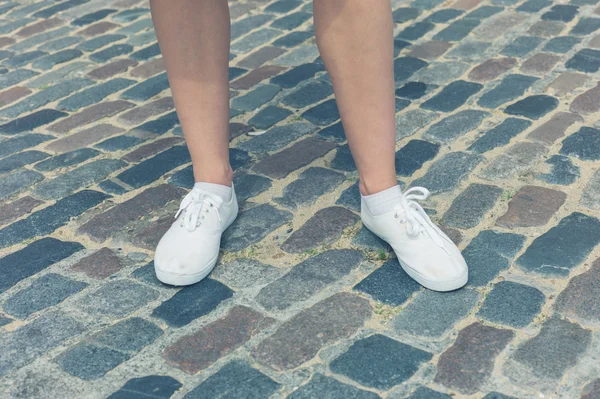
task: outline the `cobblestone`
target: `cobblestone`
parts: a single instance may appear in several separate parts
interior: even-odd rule
[[[331,363],[332,371],[346,376],[366,386],[386,390],[405,381],[414,374],[422,363],[431,359],[432,355],[429,353],[394,340],[383,335],[374,335],[357,341],[343,354]]]
[[[473,323],[461,331],[453,345],[440,356],[437,373],[434,381],[441,384],[455,389],[466,394],[471,394],[478,391],[479,389],[492,374],[494,357],[503,350],[514,335],[514,331],[483,325],[479,323]]]
[[[257,302],[267,309],[285,309],[297,302],[305,300],[315,294],[326,286],[338,280],[357,267],[364,258],[359,251],[343,249],[345,250],[329,250],[308,259],[294,266],[288,273],[261,289],[256,298]]]
[[[338,293],[301,312],[280,326],[274,334],[264,340],[253,351],[253,356],[261,363],[268,365],[277,370],[284,370],[297,367],[315,356],[321,347],[353,334],[371,316],[371,307],[366,300],[348,293]]]
[[[593,362],[599,352],[593,338],[599,322],[596,290],[599,227],[595,212],[600,206],[598,159],[598,88],[594,78],[600,66],[600,11],[593,0],[558,3],[547,0],[396,0],[392,2],[396,116],[396,171],[402,188],[423,185],[434,194],[424,207],[463,251],[471,272],[467,288],[447,294],[424,290],[404,273],[389,246],[359,223],[360,199],[356,168],[338,112],[332,84],[315,41],[310,0],[246,0],[230,2],[232,41],[230,58],[230,156],[241,213],[227,233],[211,278],[189,288],[169,288],[156,279],[152,260],[155,244],[171,223],[173,210],[195,180],[147,4],[138,0],[1,2],[0,41],[0,274],[0,390],[10,397],[128,397],[147,396],[201,398],[447,398],[467,395],[478,398],[593,397],[599,391]]]

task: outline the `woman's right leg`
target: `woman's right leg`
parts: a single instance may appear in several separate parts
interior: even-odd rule
[[[230,29],[229,11],[227,0],[150,0],[152,15],[156,33],[165,64],[174,102],[192,160],[195,183],[194,187],[182,201],[174,223],[159,242],[155,253],[154,266],[158,279],[165,283],[173,285],[188,285],[200,281],[210,273],[218,258],[221,235],[237,216],[238,206],[232,187],[232,171],[229,161],[229,91],[228,72]]]
[[[158,41],[165,64],[176,109],[193,163],[195,181],[231,185],[232,172],[229,162],[228,148],[229,138],[229,88],[228,71],[230,36],[230,21],[227,0],[150,0],[152,17]]]

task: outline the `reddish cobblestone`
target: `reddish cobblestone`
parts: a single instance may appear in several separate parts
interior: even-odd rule
[[[122,269],[123,263],[119,257],[109,248],[103,248],[85,257],[72,266],[71,269],[75,271],[84,273],[89,277],[97,279],[103,279],[108,277]]]
[[[140,65],[135,68],[131,70],[130,74],[135,77],[143,78],[147,78],[155,75],[161,72],[165,72],[164,62],[162,58],[158,58]]]
[[[97,79],[106,79],[120,73],[127,71],[130,67],[135,66],[138,64],[136,61],[126,59],[122,59],[100,67],[93,70],[88,73],[88,76]]]
[[[23,37],[26,37],[34,35],[61,25],[65,22],[58,18],[49,18],[51,19],[46,19],[36,23],[27,26],[18,31],[16,34]]]
[[[235,306],[224,317],[203,327],[195,333],[182,337],[164,350],[163,355],[168,362],[190,374],[194,374],[207,367],[222,357],[238,348],[259,332],[274,322],[274,320],[261,314],[254,310],[244,306]]]
[[[7,105],[16,101],[32,92],[30,89],[23,87],[13,87],[0,93],[0,107],[3,107]]]
[[[82,111],[67,118],[49,127],[48,130],[59,133],[66,133],[74,129],[97,121],[106,117],[112,116],[121,112],[134,106],[134,104],[123,100],[118,100],[116,101],[106,102],[90,106]]]

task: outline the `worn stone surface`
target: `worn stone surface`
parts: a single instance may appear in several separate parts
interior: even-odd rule
[[[425,175],[413,182],[412,186],[422,186],[427,187],[433,193],[439,193],[452,190],[470,173],[481,160],[479,156],[463,152],[455,152],[444,155],[433,164]]]
[[[463,255],[469,267],[469,286],[485,286],[497,276],[502,271],[508,269],[517,253],[521,250],[526,237],[512,233],[503,233],[490,230],[484,230],[477,235],[462,252]]]
[[[157,375],[153,375],[139,378],[133,378],[129,380],[117,391],[111,394],[108,398],[113,399],[122,399],[136,395],[142,396],[155,396],[167,398],[173,395],[183,385],[178,381],[172,377]]]
[[[438,338],[446,334],[454,325],[458,321],[465,317],[473,308],[476,304],[480,296],[476,291],[469,289],[465,289],[449,293],[440,293],[428,290],[421,293],[415,297],[392,322],[394,330],[400,334],[406,333],[418,336],[422,336],[432,338]],[[422,317],[426,313],[429,317]]]
[[[574,212],[564,218],[555,226],[534,240],[524,253],[517,260],[517,264],[525,270],[542,274],[559,275],[568,275],[571,269],[575,267],[584,260],[591,251],[600,241],[600,220],[591,216],[577,212]],[[579,233],[574,235],[575,230]]]
[[[184,336],[164,350],[163,355],[167,361],[190,374],[194,374],[210,365],[228,353],[235,350],[263,328],[267,327],[274,321],[249,308],[243,306],[239,306],[232,309],[222,318],[189,335]]]
[[[424,209],[462,251],[470,269],[468,287],[446,294],[424,289],[402,270],[391,247],[359,222],[361,190],[371,190],[369,179],[359,175],[347,138],[359,133],[376,149],[376,131],[358,131],[346,118],[353,109],[341,99],[339,75],[330,76],[316,44],[312,2],[305,0],[229,1],[232,43],[229,58],[229,156],[240,213],[233,225],[225,231],[215,266],[206,280],[188,287],[171,287],[156,279],[153,260],[156,245],[172,223],[175,209],[196,180],[183,133],[190,137],[188,118],[180,125],[148,5],[139,0],[0,1],[0,306],[0,390],[6,397],[77,397],[296,398],[443,399],[466,396],[474,398],[596,397],[598,345],[586,333],[564,334],[582,328],[595,332],[599,325],[596,286],[600,198],[600,129],[597,73],[600,68],[600,9],[594,0],[451,0],[392,1],[395,128],[395,170],[402,190],[421,185],[432,191]],[[351,76],[361,87],[360,107],[382,111],[379,99],[367,94],[376,76]],[[355,39],[349,57],[373,61]],[[514,360],[544,324],[545,338]],[[568,327],[547,329],[545,322],[567,317]],[[514,344],[500,345],[505,329],[517,337]],[[370,304],[364,313],[347,310],[359,303]],[[403,344],[367,339],[388,335]],[[390,124],[379,120],[373,130]]]
[[[540,143],[523,142],[519,142],[505,151],[505,152],[493,160],[481,173],[481,177],[492,182],[499,179],[505,179],[517,175],[522,175],[528,172],[535,164],[539,158],[546,154],[548,150],[546,146]]]
[[[350,385],[342,383],[333,378],[325,376],[321,374],[314,374],[310,381],[292,393],[289,397],[291,399],[308,399],[318,397],[333,398],[370,399],[375,399],[380,398],[380,396],[372,392],[362,390]]]
[[[162,185],[145,190],[134,197],[96,216],[80,227],[79,232],[90,235],[94,239],[100,241],[106,240],[114,231],[117,226],[123,227],[152,211],[164,206],[170,201],[181,198],[184,190],[168,185]]]
[[[256,360],[277,370],[284,370],[296,367],[309,360],[316,355],[319,349],[328,344],[349,336],[356,332],[371,315],[371,308],[368,301],[348,293],[338,293],[318,303],[298,314],[281,325],[275,333],[263,341],[251,352]]]
[[[279,210],[268,204],[263,204],[240,213],[233,225],[227,230],[222,239],[222,247],[231,251],[238,251],[261,240],[267,235],[287,222],[292,216],[290,212]]]
[[[477,315],[489,321],[497,323],[504,324],[514,327],[524,327],[529,324],[540,311],[545,299],[544,294],[536,288],[508,281],[501,281],[495,284],[491,292],[487,296]]]
[[[246,363],[238,360],[234,360],[224,366],[216,373],[211,376],[201,384],[185,396],[186,399],[207,399],[219,397],[240,397],[256,399],[261,398],[268,397],[280,388],[281,385],[256,369],[252,368]]]
[[[581,204],[587,207],[592,209],[596,209],[600,208],[600,170],[596,170],[586,186],[580,201]]]
[[[578,122],[583,122],[583,118],[578,115],[566,112],[559,112],[553,116],[550,120],[531,132],[526,137],[549,144],[551,144],[565,135],[566,130],[572,125]]]
[[[298,302],[308,299],[327,285],[336,281],[349,273],[363,260],[363,256],[359,251],[345,249],[341,250],[329,250],[308,259],[294,266],[288,273],[261,289],[256,298],[257,302],[267,309],[285,309]]]
[[[514,336],[514,331],[496,328],[478,323],[474,323],[461,330],[453,345],[441,355],[438,365],[438,371],[435,378],[436,382],[466,394],[476,393],[479,389],[492,374],[495,356],[502,351]]]
[[[523,365],[536,377],[558,379],[570,368],[575,365],[591,342],[591,332],[578,325],[554,316],[544,323],[539,334],[519,346],[512,356],[513,360]]]
[[[451,206],[442,218],[441,223],[448,226],[464,229],[472,228],[478,225],[484,217],[487,212],[492,208],[502,193],[502,189],[493,185],[471,184],[454,200]]]
[[[297,169],[324,155],[332,149],[335,148],[335,144],[314,138],[308,138],[297,142],[291,146],[260,161],[253,168],[253,170],[272,178],[280,179]]]
[[[88,276],[93,278],[100,279],[105,278],[119,271],[123,267],[123,263],[119,257],[109,248],[103,248],[98,251],[82,259],[72,266],[71,269],[80,272],[84,273]]]
[[[331,363],[331,370],[352,379],[366,386],[386,390],[405,381],[413,375],[422,363],[431,359],[432,355],[429,353],[402,343],[382,335],[371,335],[373,336],[356,341],[347,351]]]
[[[152,316],[161,319],[171,326],[180,327],[188,324],[197,318],[209,313],[213,310],[223,301],[229,298],[233,295],[233,291],[223,284],[215,280],[207,278],[196,284],[181,290],[168,300],[163,302],[152,312]]]
[[[410,278],[401,267],[397,259],[392,259],[387,261],[380,267],[374,271],[353,287],[355,290],[366,293],[374,299],[387,305],[398,306],[406,302],[414,293],[420,289],[420,285]]]
[[[9,314],[21,318],[25,318],[34,313],[55,305],[61,302],[70,296],[84,289],[87,285],[86,283],[75,281],[57,274],[47,274],[36,280],[27,288],[17,293],[11,297],[4,303],[3,308]]]
[[[585,272],[573,278],[565,290],[561,292],[556,301],[555,306],[557,311],[566,316],[572,319],[577,319],[585,323],[596,324],[600,321],[600,308],[594,299],[599,289],[600,269],[600,262],[598,259],[592,263],[591,268]]]
[[[508,228],[542,226],[548,223],[551,218],[560,208],[564,203],[567,196],[563,192],[542,187],[530,186],[524,186],[514,196],[509,203],[507,212],[498,219],[496,223],[499,226]]]
[[[324,245],[331,244],[339,238],[345,228],[349,227],[355,224],[360,219],[357,215],[343,207],[330,207],[319,210],[303,225],[290,236],[281,246],[286,252],[295,253],[300,253],[313,248],[319,245]]]

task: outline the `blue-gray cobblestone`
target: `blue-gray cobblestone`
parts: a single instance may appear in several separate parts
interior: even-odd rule
[[[261,135],[252,137],[250,140],[240,143],[237,148],[254,153],[263,153],[277,150],[282,148],[294,141],[313,132],[317,128],[313,125],[306,122],[294,122],[283,126],[278,126],[271,128]]]
[[[551,169],[550,173],[540,174],[536,175],[536,179],[545,181],[551,184],[569,185],[576,181],[580,176],[579,167],[571,162],[571,160],[567,157],[559,155],[554,155],[544,162],[551,165]]]
[[[535,239],[523,254],[517,260],[517,264],[524,270],[545,275],[555,275],[564,276],[569,274],[570,270],[580,264],[600,241],[600,220],[591,216],[578,212],[574,212],[564,218],[555,226]]]
[[[282,197],[275,197],[274,201],[290,209],[295,209],[299,206],[302,206],[314,203],[315,200],[324,194],[332,190],[344,181],[345,177],[343,174],[327,169],[319,167],[311,167],[301,173],[299,178],[285,187]]]
[[[23,166],[39,161],[48,157],[49,155],[40,151],[27,151],[12,155],[6,158],[0,159],[0,174],[6,173],[14,170]]]
[[[397,259],[392,259],[387,261],[381,266],[353,287],[353,289],[368,294],[375,300],[391,306],[398,306],[404,304],[413,294],[421,289],[420,285],[406,274],[400,265]]]
[[[473,95],[483,88],[481,84],[459,80],[451,83],[445,87],[437,94],[422,104],[420,107],[434,111],[450,112],[455,110],[461,106]]]
[[[0,126],[0,133],[9,134],[14,134],[31,131],[41,126],[51,123],[60,118],[67,116],[65,112],[58,111],[53,109],[42,109],[44,110],[37,111],[23,117],[15,119],[7,123]]]
[[[103,19],[107,16],[117,11],[118,10],[112,9],[104,9],[86,14],[72,21],[71,24],[77,26],[84,26],[95,22]]]
[[[272,310],[283,310],[298,302],[306,300],[321,290],[326,286],[340,279],[357,267],[364,257],[359,251],[347,249],[335,249],[326,251],[309,258],[293,267],[289,272],[261,289],[256,297],[256,301],[264,308]]]
[[[600,159],[600,130],[588,127],[582,127],[579,131],[563,140],[560,153],[564,155],[573,156],[583,160],[596,160]]]
[[[4,89],[14,85],[30,78],[40,74],[37,72],[26,69],[17,69],[6,73],[0,76],[0,89]]]
[[[433,291],[427,290],[417,295],[392,322],[394,330],[399,334],[403,334],[408,333],[417,336],[422,336],[430,338],[439,338],[446,334],[456,323],[467,315],[475,306],[480,298],[480,294],[476,291],[471,289],[465,289],[448,293],[440,293]],[[425,313],[429,317],[422,317]]]
[[[181,327],[190,323],[194,320],[207,314],[214,310],[219,304],[233,295],[233,291],[228,287],[218,281],[207,278],[197,284],[183,288],[168,300],[163,302],[152,312],[152,316],[162,320],[172,327]]]
[[[47,53],[39,50],[34,50],[34,51],[19,53],[3,61],[3,65],[10,67],[15,68],[27,65],[34,60],[38,59],[41,57],[47,56]]]
[[[265,84],[257,87],[245,95],[234,98],[231,102],[231,106],[236,109],[244,111],[251,111],[259,108],[264,104],[272,99],[281,89],[279,86],[271,84]]]
[[[61,110],[73,111],[101,102],[101,100],[114,93],[124,89],[137,82],[129,79],[119,78],[115,78],[79,92],[65,99],[60,101],[56,107]]]
[[[127,381],[120,389],[109,396],[108,399],[130,399],[132,396],[165,398],[166,399],[170,398],[182,385],[181,383],[172,377],[159,375],[153,375],[139,378],[133,378]]]
[[[231,251],[239,251],[263,239],[265,236],[281,226],[292,218],[292,214],[287,211],[281,211],[268,204],[263,204],[249,209],[240,213],[233,225],[224,233],[222,240],[222,248]]]
[[[33,147],[39,144],[54,138],[53,136],[33,133],[35,134],[30,134],[22,135],[0,141],[0,158],[11,154],[16,153],[22,150]]]
[[[76,49],[82,50],[88,52],[92,52],[97,50],[113,42],[121,40],[127,37],[125,35],[117,34],[105,34],[107,35],[98,36],[83,42],[76,46]]]
[[[108,61],[113,58],[130,53],[134,49],[130,44],[126,44],[120,43],[122,44],[116,44],[111,46],[107,48],[94,53],[88,56],[90,59],[96,62],[104,62]],[[137,58],[131,57],[135,59]]]
[[[43,174],[25,169],[21,169],[4,176],[0,181],[0,199],[5,199],[24,190],[25,189],[44,179]]]
[[[62,198],[72,192],[91,183],[100,181],[113,172],[126,166],[125,162],[119,160],[109,159],[101,159],[86,164],[78,168],[60,175],[53,179],[45,181],[37,186],[34,191],[35,195],[45,199],[57,199]]]
[[[489,130],[479,137],[477,139],[468,149],[477,153],[483,153],[491,150],[497,147],[507,145],[512,138],[516,136],[529,127],[532,123],[527,120],[516,118],[507,118],[498,125]]]
[[[0,376],[4,376],[10,371],[16,368],[21,367],[31,362],[37,357],[57,347],[67,340],[84,332],[88,329],[85,324],[61,312],[54,312],[45,314],[26,325],[10,333],[0,336],[0,344],[4,349],[0,355]],[[37,339],[30,339],[33,335]]]
[[[66,258],[83,249],[81,244],[73,242],[65,242],[52,238],[46,237],[31,243],[19,250],[9,254],[0,259],[0,293],[4,292],[17,283],[33,275]]]
[[[478,101],[478,105],[483,107],[492,109],[497,108],[502,105],[517,98],[525,93],[529,87],[538,80],[537,78],[524,75],[515,74],[504,77],[500,83],[493,89],[483,94]]]
[[[52,157],[36,164],[34,169],[41,171],[51,171],[60,168],[64,168],[82,163],[100,154],[100,152],[96,150],[88,148],[82,148]]]
[[[0,111],[0,116],[11,118],[16,117],[22,113],[32,111],[51,102],[67,96],[72,93],[92,84],[93,84],[93,81],[83,78],[74,78],[56,84],[50,87],[29,96],[23,100],[15,104]]]
[[[443,119],[439,122],[431,126],[424,135],[424,137],[436,142],[447,143],[454,141],[459,137],[477,128],[486,117],[490,116],[489,112],[474,110],[464,110],[449,116]]]
[[[157,43],[155,43],[151,45],[139,50],[135,52],[130,55],[130,58],[140,61],[147,60],[154,57],[158,55],[160,55],[160,49]]]
[[[536,288],[521,284],[509,281],[502,281],[495,284],[491,292],[487,295],[485,300],[477,315],[491,322],[505,324],[517,328],[524,327],[529,324],[540,311],[545,301],[545,297],[543,293]]]
[[[279,389],[281,385],[259,371],[251,367],[246,363],[238,360],[234,360],[224,366],[216,373],[211,376],[197,387],[186,395],[184,399],[210,399],[220,397],[242,398],[255,399],[271,397],[269,396]]]
[[[518,234],[497,232],[492,230],[484,230],[477,235],[462,252],[463,255],[469,267],[469,286],[479,287],[487,285],[491,281],[501,272],[510,266],[514,257],[521,249],[525,241],[525,237]]]
[[[26,218],[18,221],[0,230],[0,249],[38,236],[49,234],[68,223],[70,219],[79,215],[110,197],[103,193],[96,191],[88,190],[84,190],[60,199],[56,203],[31,214]]]
[[[568,52],[576,45],[582,40],[578,38],[571,36],[561,36],[559,37],[555,37],[549,40],[545,45],[543,49],[544,51],[548,51],[562,54]]]
[[[409,379],[419,369],[421,365],[432,358],[432,354],[405,344],[382,335],[377,334],[357,341],[343,354],[332,362],[330,366],[333,372],[343,375],[365,386],[385,390],[402,383]]]
[[[72,49],[66,49],[43,57],[36,60],[32,63],[32,67],[36,69],[40,69],[47,70],[52,68],[58,64],[67,62],[77,58],[81,56],[82,52],[80,50]]]
[[[32,314],[58,304],[72,295],[84,289],[89,284],[82,282],[73,280],[58,274],[51,273],[43,276],[36,280],[27,288],[18,292],[12,296],[4,303],[3,308],[9,314],[21,318],[26,318]]]
[[[103,141],[94,146],[105,151],[111,152],[123,150],[133,147],[139,143],[143,142],[143,139],[137,137],[125,135],[121,135],[119,136],[113,137]]]

